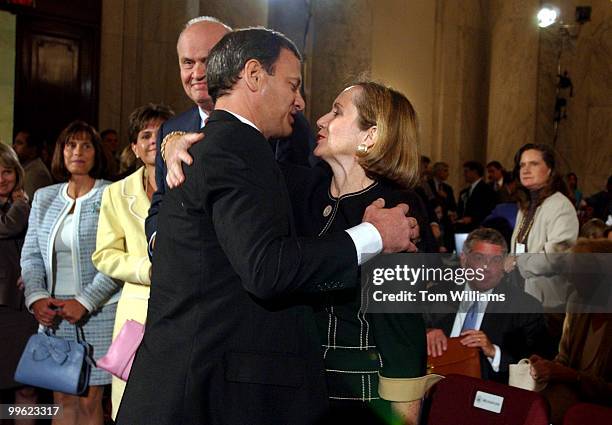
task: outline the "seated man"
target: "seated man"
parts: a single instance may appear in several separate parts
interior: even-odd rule
[[[508,378],[508,366],[534,353],[540,353],[545,356],[551,355],[552,349],[541,306],[536,299],[525,293],[511,282],[504,269],[508,245],[502,235],[494,229],[480,228],[471,232],[465,242],[461,260],[461,268],[482,269],[482,280],[474,279],[464,285],[463,291],[477,291],[482,294],[504,294],[505,301],[454,301],[457,313],[445,314],[431,314],[426,317],[428,354],[435,357],[442,355],[447,348],[447,337],[462,337],[461,342],[464,346],[480,348],[481,354],[481,377],[506,383]],[[438,285],[429,292],[447,293],[460,287],[452,283]]]

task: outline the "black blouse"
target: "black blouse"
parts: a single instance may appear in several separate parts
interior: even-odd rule
[[[359,285],[354,289],[339,291],[323,295],[315,299],[315,312],[325,363],[329,397],[333,399],[366,401],[378,399],[378,374],[390,378],[406,378],[422,376],[426,370],[426,347],[425,326],[421,315],[409,314],[372,314],[363,312],[361,291]],[[376,181],[363,190],[336,198],[330,195],[331,172],[327,166],[323,165],[312,170],[291,168],[284,170],[290,189],[298,233],[305,236],[317,236],[345,230],[361,223],[366,207],[378,198],[384,198],[386,207],[392,207],[402,202],[410,206],[410,213],[420,224],[421,242],[417,245],[420,251],[435,252],[436,246],[427,221],[425,207],[415,192],[398,188],[388,182]]]

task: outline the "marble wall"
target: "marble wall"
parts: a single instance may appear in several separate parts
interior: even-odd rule
[[[372,39],[372,76],[402,92],[408,97],[418,114],[421,137],[421,151],[428,156],[432,154],[433,89],[434,81],[434,61],[436,22],[436,2],[428,0],[404,0],[391,2],[384,7],[373,8]]]
[[[281,32],[291,39],[296,45],[303,57],[302,70],[303,83],[302,87],[306,104],[305,116],[307,116],[310,120],[312,84],[312,58],[311,60],[314,22],[314,3],[301,0],[285,0],[281,1],[270,1],[268,7],[268,27]]]
[[[328,112],[331,108],[331,104],[339,92],[351,82],[363,75],[370,75],[372,68],[372,41],[373,3],[367,0],[346,0],[341,2],[329,1],[319,1],[314,3],[313,12],[312,35],[312,47],[307,53],[311,61],[308,68],[311,87],[309,116],[313,125],[317,118]]]
[[[184,0],[179,2],[160,0],[104,0],[102,14],[100,90],[99,117],[100,129],[113,128],[119,130],[121,142],[126,145],[128,118],[133,109],[148,102],[165,103],[179,113],[193,105],[185,94],[180,81],[176,48],[177,37],[185,22],[194,17],[205,15],[215,16],[232,26],[265,25],[267,21],[267,0],[235,0],[231,2],[220,0]]]
[[[541,0],[347,0],[343,1],[291,0],[188,0],[173,2],[161,0],[105,0],[103,4],[100,127],[115,127],[126,133],[127,117],[133,108],[146,102],[166,102],[179,112],[190,106],[179,81],[175,48],[177,34],[186,19],[205,14],[216,16],[233,26],[266,25],[283,32],[293,39],[304,54],[304,83],[307,105],[306,115],[312,123],[329,110],[332,100],[345,85],[360,76],[372,77],[398,88],[412,100],[421,118],[422,150],[435,161],[444,160],[451,165],[450,182],[458,188],[463,185],[461,163],[472,158],[484,162],[496,159],[511,169],[514,152],[525,142],[551,140],[554,94],[557,33],[541,32],[534,21]],[[592,22],[585,24],[576,43],[564,53],[563,60],[574,82],[575,94],[568,106],[568,119],[562,122],[557,147],[566,164],[581,176],[588,192],[604,180],[611,167],[610,143],[612,102],[611,55],[612,4],[607,0],[558,0],[564,15],[572,19],[575,5],[591,4],[593,8]]]
[[[608,0],[559,0],[554,3],[560,8],[562,21],[574,25],[575,6],[592,6],[591,21],[584,24],[580,29],[576,27],[569,30],[573,37],[563,36],[557,25],[541,31],[538,67],[538,86],[536,128],[536,141],[553,144],[554,134],[553,120],[557,80],[558,56],[562,46],[561,65],[561,73],[567,71],[573,85],[573,97],[567,89],[562,89],[559,95],[567,100],[566,117],[560,121],[555,145],[560,159],[560,170],[565,173],[573,170],[578,176],[581,188],[585,194],[591,194],[602,189],[612,170],[612,3]]]
[[[15,53],[15,37],[16,19],[14,15],[4,11],[0,11],[0,65],[0,99],[0,142],[12,144],[13,130],[13,113],[15,77],[14,73]]]
[[[520,146],[534,140],[535,128],[538,57],[538,28],[534,19],[539,8],[539,0],[491,0],[490,5],[490,45],[491,52],[489,69],[490,81],[489,88],[486,160],[498,160],[508,168],[512,168],[512,158]]]
[[[99,122],[101,130],[105,128],[114,128],[119,131],[122,144],[127,144],[127,136],[128,116],[134,108],[149,102],[170,104],[178,113],[188,105],[179,79],[176,54],[176,38],[184,22],[193,16],[195,1],[181,3],[181,8],[173,3],[162,0],[105,0],[103,4],[102,17]]]
[[[486,0],[467,0],[459,2],[450,0],[437,0],[435,22],[436,27],[434,54],[432,60],[434,65],[432,114],[433,118],[431,157],[433,161],[444,161],[450,165],[449,181],[457,190],[464,185],[462,165],[466,160],[485,160],[486,150],[488,111],[490,46],[489,19],[490,2]]]

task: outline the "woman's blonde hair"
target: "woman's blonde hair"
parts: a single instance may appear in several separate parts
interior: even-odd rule
[[[355,93],[353,100],[359,115],[358,124],[361,130],[365,131],[373,126],[377,126],[377,136],[376,143],[364,154],[360,155],[359,162],[370,178],[387,180],[405,188],[409,188],[415,186],[418,180],[419,172],[419,133],[417,115],[411,103],[402,93],[378,83],[370,81],[360,81],[353,86],[361,87],[360,91]]]
[[[12,192],[18,190],[23,189],[24,176],[24,172],[23,168],[20,163],[17,155],[13,148],[1,142],[0,143],[0,165],[5,168],[14,169],[17,177],[15,186]]]

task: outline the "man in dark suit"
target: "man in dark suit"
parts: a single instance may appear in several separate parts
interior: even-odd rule
[[[459,217],[455,222],[455,231],[458,233],[468,233],[472,230],[476,229],[485,218],[489,215],[495,204],[495,194],[491,187],[483,181],[484,167],[478,161],[468,161],[463,164],[465,181],[469,186],[460,192],[457,212]]]
[[[433,198],[428,200],[427,204],[432,230],[436,236],[441,247],[443,247],[442,251],[451,252],[454,248],[454,232],[453,221],[456,217],[457,206],[455,200],[453,189],[446,181],[449,176],[449,165],[444,162],[435,162],[432,168],[432,177],[426,181]]]
[[[524,292],[514,283],[504,271],[507,249],[506,241],[501,234],[495,230],[487,228],[482,228],[472,231],[464,243],[464,250],[461,256],[461,264],[463,268],[480,269],[484,271],[482,280],[474,279],[463,286],[463,291],[477,291],[482,294],[503,294],[506,301],[452,301],[450,296],[448,304],[456,313],[447,314],[435,313],[426,315],[428,355],[438,356],[447,350],[447,337],[462,337],[461,343],[466,346],[479,348],[481,353],[481,371],[483,379],[490,379],[506,383],[508,378],[508,366],[535,353],[548,357],[554,350],[547,332],[546,321],[543,315],[541,304],[534,298]],[[461,290],[461,286],[451,283],[442,283],[429,291],[439,293]]]
[[[137,354],[118,415],[117,425],[234,424],[238,425],[315,424],[327,408],[322,360],[311,309],[298,303],[305,293],[342,289],[356,280],[357,266],[380,251],[393,252],[411,248],[410,236],[413,219],[405,217],[407,206],[385,209],[379,204],[368,207],[362,225],[321,238],[297,238],[287,188],[267,139],[290,135],[295,114],[305,106],[300,93],[301,77],[300,55],[293,43],[281,34],[260,28],[228,32],[212,50],[208,60],[208,87],[216,107],[207,121],[205,142],[192,146],[193,165],[185,168],[185,183],[166,193],[161,207],[145,336]]]
[[[508,181],[512,180],[512,173],[506,171],[499,161],[494,160],[486,164],[488,184],[495,193],[495,204],[509,203],[514,201],[512,188],[508,187]]]
[[[457,208],[452,187],[448,184],[446,182],[449,176],[449,165],[444,162],[436,162],[432,167],[433,177],[427,181],[435,197],[446,213],[447,212],[451,211],[456,212]]]
[[[503,185],[504,175],[506,172],[502,165],[499,161],[494,160],[486,164],[488,183],[491,188],[496,192],[500,190]]]

